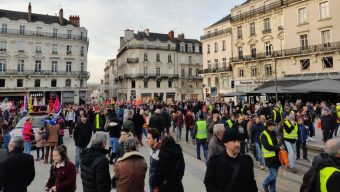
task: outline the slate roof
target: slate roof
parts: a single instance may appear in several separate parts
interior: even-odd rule
[[[228,14],[228,15],[215,23],[209,26],[210,27],[215,26],[219,24],[223,23],[231,19],[231,14]]]
[[[11,20],[18,20],[22,19],[27,21],[28,17],[28,13],[26,12],[21,12],[6,10],[0,9],[0,18],[3,17],[5,17]],[[46,15],[32,13],[32,21],[30,22],[35,22],[40,21],[46,24],[50,24],[57,23],[59,24],[59,18],[58,16]],[[64,17],[64,20],[63,25],[65,26],[69,24],[74,25],[66,19]]]
[[[134,38],[138,40],[142,40],[145,39],[149,41],[154,41],[158,40],[164,42],[168,41],[170,40],[168,36],[168,34],[156,33],[149,32],[149,35],[147,36],[144,31],[140,31],[136,34],[134,34]],[[185,39],[185,42],[188,43],[196,44],[200,44],[202,43],[198,40],[194,39]],[[180,42],[180,40],[179,39],[175,37],[174,40],[176,42]]]

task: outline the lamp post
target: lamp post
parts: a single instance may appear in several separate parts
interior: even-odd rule
[[[277,78],[277,68],[276,57],[275,59],[276,55],[272,44],[270,45],[272,49],[272,54],[271,54],[273,58],[274,62],[275,79],[275,100],[277,104],[278,101],[278,93]]]

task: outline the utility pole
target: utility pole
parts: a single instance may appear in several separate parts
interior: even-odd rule
[[[277,79],[277,65],[276,58],[275,58],[276,56],[272,43],[271,46],[273,53],[272,51],[272,56],[274,61],[274,65],[275,77],[275,100],[277,104],[278,101],[278,94]]]

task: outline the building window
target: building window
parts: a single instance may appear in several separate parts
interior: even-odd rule
[[[181,52],[185,52],[185,45],[180,45],[180,50]]]
[[[256,77],[257,75],[257,67],[253,66],[252,68],[251,66],[251,76]]]
[[[267,18],[265,19],[264,20],[264,31],[266,32],[270,32],[271,28],[270,30],[270,20],[271,19]]]
[[[242,47],[238,47],[238,57],[239,59],[243,59],[243,48]]]
[[[156,76],[160,76],[160,68],[157,67],[156,70]]]
[[[18,72],[23,72],[24,70],[24,60],[18,60],[18,64],[17,69]]]
[[[216,68],[218,68],[218,59],[214,59],[215,67]]]
[[[271,42],[265,42],[265,50],[266,56],[271,56],[272,54],[272,46]]]
[[[214,51],[215,53],[218,52],[218,43],[216,41],[214,44]]]
[[[17,79],[17,87],[23,87],[23,79]]]
[[[41,65],[42,61],[40,60],[36,60],[35,63],[35,70],[36,74],[37,72],[41,72]]]
[[[321,31],[321,33],[322,43],[324,47],[330,47],[331,45],[330,34],[330,30],[324,30],[326,31]]]
[[[270,65],[265,65],[265,75],[267,76],[271,76],[272,74],[272,65],[268,64]]]
[[[84,46],[81,46],[80,51],[80,55],[83,56],[84,56]]]
[[[147,53],[144,53],[144,61],[148,61],[148,57]]]
[[[189,46],[188,48],[188,52],[194,52],[192,50],[192,46]]]
[[[192,64],[192,56],[189,56],[189,64]]]
[[[25,26],[20,26],[20,32],[19,30],[20,35],[25,35]]]
[[[0,72],[6,72],[6,60],[0,60]]]
[[[144,88],[148,88],[148,81],[144,81]]]
[[[223,68],[226,68],[227,66],[226,58],[222,58],[222,62]]]
[[[184,77],[185,75],[185,69],[181,69],[181,76]]]
[[[238,71],[238,76],[240,77],[244,77],[244,73],[243,68],[239,68]]]
[[[168,62],[171,63],[172,62],[172,58],[170,53],[168,56]]]
[[[132,80],[131,83],[131,88],[135,88],[136,87],[136,83],[135,80]]]
[[[67,39],[71,39],[72,37],[72,30],[67,30]]]
[[[148,74],[148,67],[144,67],[144,76],[147,76]]]
[[[250,23],[249,27],[250,29],[249,28],[250,32],[250,36],[255,35],[255,22],[251,22],[253,23]]]
[[[238,26],[237,29],[237,38],[242,38],[242,26]]]
[[[66,64],[66,72],[69,73],[72,71],[72,62],[71,61],[67,61]]]
[[[34,83],[34,87],[40,87],[40,79],[35,79]]]
[[[53,31],[53,37],[56,38],[58,33],[58,29],[54,28]]]
[[[209,78],[207,79],[208,83],[207,81],[208,87],[211,87],[211,78]]]
[[[189,77],[193,76],[192,75],[192,68],[189,68]]]
[[[327,1],[323,2],[322,1],[319,5],[320,15],[320,19],[326,19],[330,17],[329,8],[329,2]]]
[[[156,80],[156,87],[159,88],[160,88],[161,84],[162,83],[158,80]]]
[[[255,59],[256,57],[256,45],[255,44],[251,44],[250,46],[251,54],[251,58]]]
[[[207,44],[207,54],[210,54],[210,44]]]
[[[66,53],[67,55],[72,54],[72,46],[68,45],[67,44],[67,48]]]
[[[196,45],[195,48],[195,52],[198,53],[200,52],[200,46]]]
[[[298,24],[302,24],[307,23],[307,9],[305,8],[301,8],[299,9],[298,10]]]
[[[209,60],[207,60],[208,69],[211,69],[211,61]]]
[[[7,24],[2,24],[1,33],[7,33]]]
[[[56,44],[52,44],[52,54],[57,54],[58,52],[58,45]]]
[[[66,79],[65,82],[65,87],[71,87],[71,79]]]
[[[42,53],[42,43],[36,43],[36,53]]]
[[[51,73],[52,72],[57,72],[58,68],[58,61],[52,61]]]
[[[19,41],[18,44],[18,52],[24,53],[25,51],[25,42],[23,41]]]
[[[80,86],[81,88],[84,87],[84,80],[82,78],[80,81]]]
[[[215,77],[215,86],[218,87],[219,87],[219,81],[218,77]]]
[[[301,50],[308,50],[308,38],[307,34],[302,34],[304,35],[300,35],[300,44]]]
[[[156,61],[159,62],[160,62],[160,54],[156,54]]]
[[[199,76],[199,69],[197,67],[196,70],[195,75],[198,76]]]
[[[80,69],[81,72],[84,72],[85,71],[85,67],[83,62],[81,62]]]
[[[302,59],[301,61],[300,59],[301,70],[306,70],[310,69],[310,59]]]
[[[5,79],[0,79],[0,87],[5,87]]]
[[[333,68],[333,57],[324,57],[322,58],[323,68]]]
[[[0,41],[0,51],[7,51],[7,47],[6,49],[7,45],[7,42],[5,41]]]
[[[172,88],[172,81],[168,81],[168,88]]]
[[[42,36],[42,27],[37,27],[36,30],[37,36]]]
[[[57,80],[56,79],[52,79],[51,82],[51,87],[57,87]]]
[[[80,32],[80,40],[85,40],[84,37],[84,32]]]
[[[222,42],[222,51],[225,51],[226,49],[226,41],[224,39]]]

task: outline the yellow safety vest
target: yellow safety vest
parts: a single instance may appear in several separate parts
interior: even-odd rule
[[[207,138],[207,128],[206,121],[202,120],[200,120],[196,122],[197,130],[196,138],[199,139],[203,139]]]
[[[95,119],[96,125],[96,129],[100,129],[99,120],[99,113],[97,113]]]
[[[327,188],[327,184],[328,180],[334,172],[340,172],[340,169],[333,167],[326,167],[320,170],[320,192],[328,192]]]
[[[227,122],[229,128],[232,128],[233,127],[233,123],[231,119],[228,119]]]
[[[262,153],[264,158],[266,158],[275,157],[276,155],[275,151],[270,151],[264,148],[263,144],[262,146]],[[272,146],[273,146],[273,144],[272,140],[270,136],[266,130],[265,130],[261,133],[260,138],[264,135],[265,135],[268,141],[268,144]]]
[[[290,132],[292,133],[287,133],[285,129],[283,129],[284,131],[284,138],[287,139],[296,139],[297,141],[298,137],[298,127],[296,123],[294,127],[294,129]],[[292,126],[290,122],[287,120],[286,119],[285,124],[290,128]]]
[[[276,115],[276,110],[273,110],[273,113],[274,117],[273,121],[276,122],[276,118],[277,114]]]
[[[337,107],[336,105],[337,117],[337,123],[340,123],[340,105],[338,105]]]

